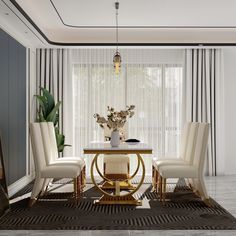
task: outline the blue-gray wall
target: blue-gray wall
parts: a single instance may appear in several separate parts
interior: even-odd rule
[[[9,185],[26,175],[26,48],[19,43],[2,30],[0,28],[0,130],[2,138],[4,161],[6,173],[7,183]]]

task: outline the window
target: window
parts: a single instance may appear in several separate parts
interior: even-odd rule
[[[112,64],[106,63],[95,63],[90,61],[89,63],[73,63],[73,75],[74,111],[74,128],[75,154],[79,156],[83,156],[83,147],[92,141],[104,141],[104,136],[103,131],[95,121],[92,114],[97,113],[107,115],[106,106],[112,106],[116,109],[123,109],[127,105],[136,105],[135,114],[132,118],[128,120],[128,134],[130,138],[136,138],[150,145],[153,149],[153,156],[164,157],[176,156],[179,152],[180,133],[182,121],[181,113],[182,105],[182,97],[183,67],[181,63],[126,63],[122,64],[122,70],[119,79],[115,77]],[[152,159],[150,155],[144,158],[147,174],[151,174]],[[131,171],[136,168],[136,158],[131,158]],[[88,167],[91,163],[91,158],[86,156]]]

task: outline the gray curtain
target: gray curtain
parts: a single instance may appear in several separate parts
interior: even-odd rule
[[[217,162],[218,156],[217,148],[218,122],[219,122],[217,114],[218,114],[218,108],[217,104],[219,96],[219,82],[221,79],[221,49],[190,49],[186,51],[185,72],[186,72],[185,76],[186,96],[185,95],[186,114],[187,120],[191,121],[200,122],[207,122],[211,124],[211,129],[209,137],[209,141],[208,145],[206,167],[206,174],[214,176],[217,175]]]
[[[59,127],[60,131],[65,135],[65,143],[70,144],[72,143],[72,132],[73,110],[70,104],[72,104],[72,80],[71,71],[70,54],[70,50],[66,49],[37,49],[36,54],[36,75],[37,95],[40,91],[39,87],[47,88],[54,97],[55,102],[62,101],[59,112]],[[65,148],[64,154],[70,154],[70,148]]]

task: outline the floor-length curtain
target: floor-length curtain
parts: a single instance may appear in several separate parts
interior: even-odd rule
[[[218,122],[219,122],[217,114],[218,114],[219,94],[219,85],[222,78],[222,70],[221,53],[222,53],[220,49],[186,49],[185,76],[185,85],[186,99],[185,103],[186,107],[186,119],[190,121],[203,122],[209,122],[211,125],[211,129],[209,137],[209,141],[208,145],[206,167],[206,174],[211,175],[217,175],[217,162],[218,156],[217,150]]]
[[[65,144],[72,144],[73,132],[73,110],[71,105],[73,100],[72,89],[71,61],[70,60],[70,50],[64,49],[37,49],[36,54],[36,75],[37,93],[40,94],[40,87],[48,89],[50,93],[54,96],[55,102],[61,101],[62,105],[60,106],[59,115],[59,123],[58,125],[60,130],[65,136]],[[70,155],[73,149],[67,146],[64,150],[64,155]]]

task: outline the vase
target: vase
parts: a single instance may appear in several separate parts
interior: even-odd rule
[[[114,130],[113,132],[112,130],[110,143],[112,147],[118,147],[120,144],[120,135],[118,130]]]

